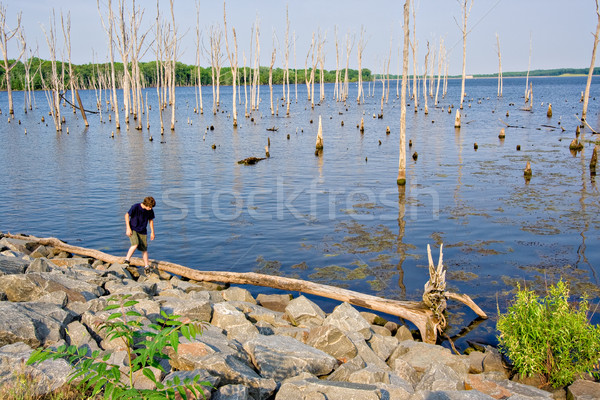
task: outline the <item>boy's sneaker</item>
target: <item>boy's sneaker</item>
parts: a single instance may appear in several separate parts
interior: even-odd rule
[[[129,266],[130,266],[130,260],[125,259],[123,263],[124,265]]]
[[[144,268],[144,272],[147,273],[149,273],[151,271],[151,267],[149,266],[145,266]]]

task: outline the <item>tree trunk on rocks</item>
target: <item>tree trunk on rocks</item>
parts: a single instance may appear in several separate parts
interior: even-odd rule
[[[312,294],[348,303],[373,310],[401,317],[410,321],[419,329],[424,342],[435,343],[437,339],[437,333],[441,328],[440,321],[431,310],[423,302],[391,300],[344,289],[291,278],[267,275],[249,272],[245,273],[240,273],[221,271],[203,271],[191,269],[174,263],[152,260],[152,265],[163,271],[197,281],[212,281],[239,284],[248,284],[256,286],[269,287],[288,291]],[[107,254],[97,250],[69,245],[55,238],[40,238],[29,236],[6,234],[7,237],[41,244],[72,253],[94,258],[109,263],[121,263],[123,258]],[[486,314],[474,304],[468,296],[444,292],[445,297],[460,301],[471,307],[481,318],[487,318]],[[144,266],[143,261],[138,258],[131,258],[131,265]]]

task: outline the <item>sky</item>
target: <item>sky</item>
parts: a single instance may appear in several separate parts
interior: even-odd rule
[[[272,50],[276,49],[275,67],[283,67],[287,8],[290,22],[290,68],[304,68],[313,33],[327,38],[324,47],[326,69],[336,69],[336,27],[339,43],[341,64],[345,63],[346,52],[345,47],[346,35],[355,40],[350,59],[350,68],[358,68],[357,48],[362,28],[365,44],[362,66],[381,73],[391,53],[390,74],[399,73],[403,38],[403,2],[376,0],[304,0],[288,2],[277,0],[227,0],[226,5],[229,37],[232,41],[232,28],[236,29],[239,65],[243,65],[243,56],[250,59],[252,25],[260,26],[260,64],[267,67],[270,63]],[[598,17],[594,0],[474,0],[468,19],[466,74],[496,73],[498,69],[496,33],[499,37],[503,71],[527,71],[531,55],[531,69],[576,68],[589,68]],[[61,13],[71,18],[71,56],[73,64],[108,61],[108,39],[100,21],[97,0],[5,0],[0,2],[6,9],[7,29],[16,27],[18,13],[22,12],[22,21],[29,48],[42,58],[50,58],[44,32],[49,30],[53,11],[56,18],[58,48],[65,49],[60,22]],[[422,74],[427,45],[437,53],[442,38],[448,55],[448,71],[450,75],[460,75],[462,70],[462,32],[458,25],[462,23],[462,6],[457,0],[415,0],[418,72]],[[196,58],[196,0],[174,0],[175,19],[180,37],[178,61],[194,65]],[[223,1],[200,0],[200,22],[201,40],[207,48],[210,26],[223,26]],[[136,5],[144,9],[142,32],[148,30],[146,44],[153,46],[157,3],[153,0],[137,0]],[[160,0],[161,18],[170,19],[169,0]],[[156,58],[151,46],[143,59],[149,61]],[[208,56],[202,52],[200,65],[209,66]],[[18,55],[13,42],[9,48],[9,58]],[[108,0],[100,0],[100,6],[104,11]],[[295,62],[292,35],[296,38]],[[411,12],[410,21],[412,31],[413,18]],[[125,0],[129,6],[132,0]]]

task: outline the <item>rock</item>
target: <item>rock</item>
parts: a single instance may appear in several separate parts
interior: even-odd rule
[[[108,272],[117,277],[121,279],[133,279],[131,274],[128,270],[126,265],[124,264],[112,264],[105,270]]]
[[[386,361],[398,345],[398,341],[396,338],[389,336],[384,336],[377,334],[373,334],[371,338],[367,341],[372,350],[384,361]]]
[[[171,359],[171,364],[174,368],[184,370],[191,370],[198,369],[203,362],[203,358],[217,353],[223,356],[230,355],[239,359],[246,364],[251,364],[250,358],[239,342],[230,340],[226,336],[221,329],[213,326],[208,326],[201,334],[191,341],[185,338],[181,338],[179,347],[177,353],[169,352]]]
[[[250,400],[248,390],[245,386],[241,385],[224,385],[226,386],[221,386],[212,398],[214,400]]]
[[[0,239],[0,247],[5,247],[15,252],[23,253],[25,254],[29,254],[29,251],[27,247],[28,242],[24,240],[4,237]]]
[[[460,376],[464,376],[468,373],[469,367],[469,362],[467,356],[452,355],[449,349],[431,344],[421,342],[409,341],[399,342],[398,346],[394,351],[387,361],[389,365],[393,365],[394,360],[401,357],[419,373],[424,373],[431,366],[431,359],[450,367]]]
[[[247,364],[242,361],[238,358],[231,355],[214,354],[198,360],[196,368],[207,370],[210,374],[219,378],[222,385],[233,384],[240,384],[247,387],[250,395],[257,400],[267,399],[275,392],[277,385],[273,379],[264,378],[260,376]]]
[[[256,299],[260,305],[268,309],[279,312],[285,312],[286,307],[292,299],[292,295],[281,295],[273,294],[269,295],[265,294],[259,294]]]
[[[397,323],[390,321],[389,321],[383,326],[390,331],[391,335],[396,335],[397,332],[400,327]],[[398,338],[399,341],[407,340],[407,338]]]
[[[323,323],[325,325],[331,325],[337,327],[343,332],[358,332],[367,340],[371,337],[371,333],[370,325],[360,314],[357,310],[348,303],[344,302],[335,308],[332,313],[328,316]]]
[[[206,386],[202,385],[201,389],[206,399],[215,399],[215,397],[211,397],[212,388],[215,388],[219,383],[219,378],[211,375],[205,370],[193,370],[191,371],[175,371],[170,373],[162,379],[162,383],[168,387],[172,386],[168,383],[170,382],[172,383],[174,379],[179,378],[181,383],[182,382],[187,379],[192,380],[197,376],[199,376],[198,383],[204,382],[210,384],[210,386]],[[196,398],[201,398],[202,395],[195,397],[191,396],[191,392],[185,388],[187,396],[191,399]]]
[[[397,400],[410,400],[414,392],[413,388],[404,381],[404,385],[398,384],[390,384],[378,382],[374,384],[382,393],[382,399]]]
[[[78,348],[85,347],[88,352],[88,356],[91,356],[92,352],[100,349],[97,343],[85,326],[81,322],[75,321],[67,325],[65,338],[68,344],[76,346]]]
[[[394,374],[409,383],[414,387],[420,381],[419,375],[415,369],[411,366],[404,360],[400,358],[395,360],[391,366]]]
[[[212,307],[210,302],[206,300],[195,300],[193,301],[171,297],[156,296],[156,301],[164,311],[168,313],[182,316],[194,321],[202,321],[206,322],[211,320],[212,316]]]
[[[325,325],[312,328],[309,333],[305,343],[310,346],[323,351],[339,360],[345,361],[346,360],[353,359],[358,353],[357,349],[353,342],[339,329],[334,326],[329,325]]]
[[[321,376],[329,374],[337,365],[336,359],[322,351],[309,346],[292,338],[285,336],[269,336],[259,335],[244,343],[243,347],[250,356],[255,366],[263,377],[272,378],[278,381],[297,375],[302,372],[308,372],[317,376]]]
[[[239,301],[229,301],[227,302],[245,314],[247,319],[254,323],[261,322],[265,322],[275,327],[290,327],[291,325],[288,321],[284,319],[284,313],[273,311],[259,305],[251,303]]]
[[[49,360],[33,365],[28,366],[24,364],[30,357],[32,350],[29,346],[21,342],[7,345],[0,348],[0,387],[8,389],[12,386],[18,385],[18,380],[26,378],[31,389],[30,397],[37,398],[56,390],[66,384],[74,368],[64,359]]]
[[[358,383],[372,384],[379,383],[389,383],[389,377],[388,373],[389,372],[372,365],[369,365],[364,368],[360,370],[354,372],[349,376],[348,380],[349,382]]]
[[[0,276],[0,291],[6,293],[8,300],[14,302],[33,301],[46,294],[58,291],[66,292],[69,302],[84,302],[100,296],[104,292],[102,288],[96,285],[92,285],[85,282],[72,279],[66,277],[60,273],[30,273],[32,274],[9,275]]]
[[[410,330],[404,325],[398,327],[396,331],[395,336],[399,342],[402,342],[408,340],[414,340],[413,336]]]
[[[26,271],[28,273],[32,273],[39,272],[37,273],[47,272],[51,272],[55,266],[45,258],[36,258],[29,266]]]
[[[342,364],[332,373],[325,379],[329,380],[338,381],[342,381],[349,382],[350,377],[353,373],[365,368],[367,365],[363,359],[359,355],[349,361]]]
[[[285,309],[285,314],[292,324],[296,326],[302,326],[309,327],[322,325],[322,324],[326,317],[326,315],[321,308],[304,296],[299,296],[298,298],[291,300]]]
[[[476,390],[469,390],[467,391],[418,391],[410,397],[410,400],[493,400],[494,398],[486,394],[480,392]],[[512,399],[515,400],[521,400],[519,399]]]
[[[72,267],[80,265],[90,266],[92,261],[90,258],[76,257],[57,257],[50,260],[50,261],[57,266],[62,267]]]
[[[433,361],[430,366],[425,372],[421,379],[415,387],[415,390],[427,390],[431,391],[450,390],[464,390],[464,379],[456,373],[453,369],[446,365],[436,361]]]
[[[600,383],[584,380],[578,379],[567,388],[567,400],[589,400],[596,399],[600,398]]]
[[[473,351],[468,355],[469,365],[469,373],[475,374],[479,374],[483,372],[483,361],[485,357],[485,354],[481,352],[477,351]]]
[[[68,303],[68,298],[67,294],[63,291],[56,291],[43,295],[36,300],[36,302],[48,303],[53,304],[61,308],[65,308]]]
[[[7,256],[3,255],[0,255],[0,275],[11,274],[23,274],[29,265],[30,264],[28,261],[21,259]]]
[[[135,300],[146,298],[148,299],[157,294],[156,289],[156,283],[150,282],[139,282],[128,279],[124,279],[122,280],[114,280],[110,281],[105,284],[105,290],[111,295],[118,295],[127,294],[132,295],[131,298]]]
[[[56,343],[64,338],[64,328],[74,319],[74,315],[52,304],[46,303],[20,303],[0,302],[0,346],[19,342],[23,342],[33,348],[36,348],[44,344],[48,345]]]
[[[47,247],[43,245],[39,245],[28,255],[33,258],[45,258],[49,257],[51,253]]]
[[[246,318],[245,314],[240,311],[232,305],[226,302],[224,303],[218,303],[213,305],[213,313],[211,323],[212,324],[225,330],[230,338],[248,339],[259,334],[257,328]]]
[[[485,356],[483,360],[483,366],[484,372],[497,372],[505,374],[505,378],[508,378],[508,372],[506,368],[504,368],[501,355],[499,354],[498,350],[488,345],[486,348]]]
[[[132,379],[133,377],[133,385],[135,389],[142,390],[156,390],[156,384],[149,378],[145,375],[143,370],[138,370],[133,373]],[[151,366],[147,367],[153,374],[156,381],[160,382],[164,375],[160,369]]]
[[[377,335],[390,337],[393,335],[392,334],[389,329],[386,328],[382,326],[370,324],[370,329]],[[395,339],[395,343],[397,344],[399,340]]]
[[[283,383],[275,398],[277,400],[311,400],[315,399],[334,400],[378,400],[383,398],[381,392],[376,386],[372,385],[344,382],[320,380],[316,378],[308,378],[308,379],[297,381],[287,381]]]
[[[361,333],[357,332],[351,332],[347,334],[350,339],[356,347],[359,355],[368,365],[372,364],[382,369],[386,370],[390,370],[390,368],[385,361],[380,358],[371,348],[364,339]]]
[[[360,312],[360,314],[369,324],[383,327],[388,321],[376,314],[371,312]]]
[[[254,298],[247,289],[245,289],[238,287],[231,287],[221,292],[223,297],[227,301],[241,301],[250,303],[257,304],[256,300]]]
[[[310,329],[306,327],[295,327],[292,326],[288,327],[276,327],[273,329],[274,335],[279,335],[291,337],[295,339],[304,343],[308,340]]]
[[[508,398],[515,396],[514,398],[521,400],[528,399],[553,399],[552,394],[543,390],[506,379],[496,379],[492,376],[494,375],[483,374],[479,375],[468,375],[465,382],[467,387],[474,388],[493,397],[498,398],[495,393],[507,394]]]

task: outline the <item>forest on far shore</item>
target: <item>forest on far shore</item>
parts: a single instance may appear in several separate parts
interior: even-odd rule
[[[26,61],[27,65],[20,61],[10,72],[13,90],[23,90],[26,82],[26,67],[29,66],[29,73],[32,78],[33,90],[40,90],[44,89],[40,71],[47,82],[51,78],[51,61],[35,58]],[[110,64],[106,63],[72,65],[76,86],[81,89],[89,89],[106,88],[109,81]],[[197,84],[198,66],[176,62],[176,86],[193,86]],[[560,76],[587,75],[589,68],[560,68],[558,69],[543,69],[529,71],[529,76]],[[139,62],[142,83],[146,87],[156,87],[157,67],[157,61]],[[305,73],[310,76],[311,68],[306,69],[289,69],[290,83],[294,83],[296,79],[299,84],[305,84]],[[59,77],[63,77],[65,88],[69,83],[69,63],[58,61],[57,66]],[[253,69],[249,67],[239,69],[238,73],[240,86],[244,84],[244,78],[250,86]],[[362,68],[362,78],[365,82],[387,78],[381,74],[373,74],[370,69]],[[232,77],[229,67],[222,67],[220,85],[232,85]],[[211,84],[211,68],[200,67],[201,83],[206,86]],[[282,84],[284,79],[284,68],[272,68],[273,84]],[[330,83],[335,82],[336,70],[323,70],[324,81]],[[269,67],[260,67],[260,84],[268,84]],[[358,81],[358,71],[354,69],[348,69],[348,81],[353,82]],[[527,71],[519,72],[503,72],[503,77],[523,77],[527,75]],[[5,71],[0,68],[0,90],[6,90],[6,81],[4,77]],[[115,62],[115,71],[118,77],[123,75],[123,64]],[[474,78],[497,77],[496,74],[475,74]],[[321,69],[315,69],[315,81],[320,82]],[[346,69],[341,69],[339,77],[342,81]],[[593,75],[600,75],[600,67],[596,67]],[[398,75],[390,74],[389,79],[397,79]]]

